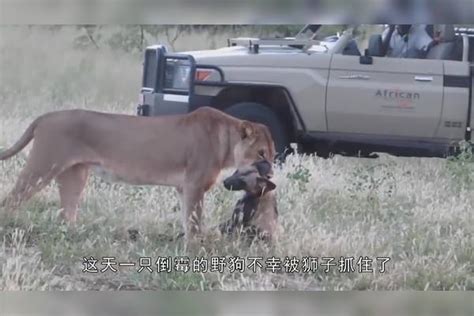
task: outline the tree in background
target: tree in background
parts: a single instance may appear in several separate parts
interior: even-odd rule
[[[188,36],[194,34],[202,34],[206,33],[209,37],[220,35],[228,35],[228,37],[248,36],[257,37],[285,37],[294,36],[304,25],[127,25],[114,27],[110,27],[95,25],[76,26],[80,33],[74,40],[75,46],[80,49],[91,48],[99,49],[102,48],[110,48],[116,50],[123,50],[127,52],[141,52],[147,46],[156,43],[163,42],[176,51],[176,42],[183,36]]]

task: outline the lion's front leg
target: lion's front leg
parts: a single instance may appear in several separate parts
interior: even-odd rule
[[[196,173],[190,173],[186,178],[182,190],[182,201],[184,218],[183,219],[184,226],[187,237],[191,238],[202,231],[202,218],[204,194],[214,185],[220,170],[216,168],[198,168],[202,172]]]
[[[187,184],[183,189],[182,199],[183,211],[183,223],[185,231],[187,238],[192,238],[197,234],[201,232],[201,224],[203,201],[205,191],[203,187],[195,184]]]

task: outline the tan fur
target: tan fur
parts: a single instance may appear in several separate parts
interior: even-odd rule
[[[276,196],[273,190],[272,192],[268,192],[261,197],[254,218],[250,221],[250,225],[257,227],[260,233],[259,237],[267,240],[273,242],[275,239],[278,222],[278,213],[277,209]]]
[[[269,130],[263,125],[237,119],[211,108],[203,107],[188,114],[157,117],[146,117],[112,114],[81,110],[72,110],[53,112],[41,116],[31,124],[15,145],[0,154],[0,160],[8,159],[20,151],[33,139],[33,144],[26,166],[22,171],[13,189],[1,204],[9,209],[14,209],[44,187],[54,179],[58,181],[63,217],[73,223],[77,217],[77,208],[91,167],[113,175],[113,177],[129,183],[143,185],[164,185],[176,187],[181,196],[184,210],[184,223],[187,233],[192,235],[200,230],[203,196],[211,187],[222,169],[247,164],[259,158],[259,151],[263,150],[268,157],[273,157],[275,150]]]

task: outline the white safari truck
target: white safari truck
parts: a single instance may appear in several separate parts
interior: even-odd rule
[[[138,116],[157,116],[190,112],[202,106],[210,106],[237,117],[266,124],[270,129],[278,151],[283,152],[294,142],[302,152],[315,152],[321,156],[336,154],[371,157],[378,151],[400,156],[444,157],[454,152],[461,140],[472,141],[471,126],[474,122],[473,99],[474,49],[474,28],[456,28],[451,25],[435,26],[440,31],[441,41],[429,49],[423,58],[393,58],[383,56],[381,31],[366,37],[368,41],[358,43],[357,30],[363,26],[352,26],[336,36],[322,37],[324,25],[306,25],[295,37],[262,39],[256,38],[229,38],[227,47],[211,50],[170,53],[163,44],[146,47]]]

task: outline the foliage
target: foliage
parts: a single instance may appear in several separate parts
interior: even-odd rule
[[[446,164],[447,169],[455,180],[455,184],[458,189],[474,189],[474,144],[464,141],[459,144],[459,151],[454,155],[448,157]]]
[[[176,50],[175,45],[177,40],[181,37],[205,32],[212,36],[223,34],[229,34],[229,38],[230,36],[250,35],[255,37],[264,36],[286,37],[293,36],[298,32],[302,25],[263,25],[259,26],[237,25],[126,25],[115,28],[112,32],[101,26],[86,25],[76,27],[82,33],[74,38],[75,47],[83,49],[90,48],[106,48],[128,52],[142,51],[148,45],[155,44],[157,40],[162,41]]]
[[[300,163],[295,167],[294,171],[291,172],[287,174],[287,178],[294,181],[298,186],[301,192],[306,191],[306,184],[308,184],[310,180],[311,173],[309,169],[302,164]]]
[[[393,171],[394,162],[387,163],[375,163],[369,166],[357,166],[351,173],[348,189],[352,196],[355,196],[360,193],[366,194],[369,199],[375,195],[383,194],[388,197],[392,196],[396,187],[396,183]]]

